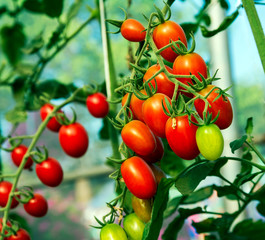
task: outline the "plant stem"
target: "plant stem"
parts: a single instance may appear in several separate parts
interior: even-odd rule
[[[244,142],[256,153],[256,154],[265,165],[265,160],[261,153],[259,152],[255,146],[247,141]]]
[[[243,162],[253,166],[261,170],[261,171],[265,171],[265,166],[260,165],[255,163],[248,160],[243,159],[235,157],[222,157],[219,159],[227,159],[237,161]]]

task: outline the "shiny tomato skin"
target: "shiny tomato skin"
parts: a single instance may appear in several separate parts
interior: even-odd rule
[[[124,229],[127,234],[129,239],[132,240],[138,240],[142,239],[142,237],[145,226],[144,222],[143,222],[139,219],[135,213],[132,213],[128,215],[124,218],[123,225]]]
[[[121,226],[117,224],[113,223],[109,224],[108,224],[103,227],[100,232],[100,240],[128,240],[128,239],[125,232]]]
[[[152,204],[152,200],[150,199],[143,199],[137,198],[137,197],[133,195],[132,198],[132,207],[135,213],[138,217],[139,219],[145,223],[146,223],[151,220]]]
[[[149,164],[149,165],[153,172],[158,186],[158,184],[159,184],[162,178],[166,178],[166,175],[162,169],[158,166],[154,164]]]
[[[6,239],[8,240],[31,240],[29,233],[25,230],[21,228],[16,232],[16,234],[15,235],[11,235],[11,236]]]
[[[41,182],[46,185],[51,187],[55,187],[59,185],[62,182],[63,178],[63,172],[62,168],[60,164],[56,159],[49,157],[47,159],[42,162],[38,164],[36,164],[36,173]]]
[[[47,103],[43,105],[40,110],[40,115],[43,122],[49,113],[50,114],[53,111],[54,107],[52,104],[48,103]],[[47,125],[46,126],[48,129],[54,132],[58,132],[60,128],[62,125],[57,121],[56,117],[52,117],[49,121]],[[62,112],[60,109],[58,112]]]
[[[11,185],[13,184],[7,181],[3,181],[1,182],[0,183],[0,205],[1,207],[5,207],[8,201],[9,195],[13,185]],[[13,197],[12,201],[11,206],[12,209],[16,207],[20,203]]]
[[[126,19],[123,23],[120,30],[123,37],[127,40],[133,42],[140,42],[144,40],[145,40],[146,32],[144,26],[138,21],[134,19]]]
[[[189,115],[184,115],[182,116],[178,116],[173,118],[169,118],[166,124],[166,137],[169,144],[169,145],[176,155],[183,159],[187,160],[191,160],[198,156],[200,152],[199,153],[198,147],[196,141],[196,132],[198,127],[191,123],[189,123],[188,116]]]
[[[121,173],[124,181],[127,187],[132,194],[141,199],[148,199],[152,198],[155,194],[157,189],[157,185],[154,174],[149,166],[142,158],[135,156],[132,157],[124,161],[121,166]]]
[[[107,99],[105,95],[103,93],[97,92],[87,97],[86,102],[87,108],[91,115],[96,118],[102,118],[106,117],[109,111],[109,104],[106,99]]]
[[[77,158],[78,158],[84,155],[88,149],[89,141],[88,135],[84,127],[80,124],[78,122],[68,125],[64,125],[60,128],[59,135],[59,141],[62,148],[66,154],[72,157]]]
[[[152,79],[150,82],[149,87],[151,83],[154,88],[157,84],[157,93],[162,93],[166,95],[170,98],[172,98],[174,92],[175,84],[171,81],[168,78],[165,74],[165,73],[162,72],[155,77],[155,79]],[[147,70],[143,78],[144,83],[160,70],[160,65],[158,64],[156,64],[147,69]],[[171,67],[166,66],[166,68],[169,73],[173,73],[173,69],[169,68]]]
[[[136,118],[137,119],[143,122],[144,122],[142,110],[142,106],[145,100],[142,100],[136,97],[135,94],[132,94],[131,101],[131,108]],[[139,91],[141,92],[141,93],[145,95],[146,95],[146,91],[143,89]]]
[[[165,102],[165,98],[167,98],[171,105],[171,99],[167,96],[164,94],[160,93],[156,93],[145,101],[142,107],[143,116],[145,122],[155,135],[159,136],[157,137],[165,138],[165,127],[166,123],[169,118],[169,116],[168,116],[164,113],[162,105],[162,100],[166,110],[167,108]]]
[[[171,40],[174,41],[180,40],[187,48],[187,40],[184,31],[180,25],[174,22],[169,20],[159,25],[154,29],[153,34],[153,39],[158,49],[159,49],[169,44]],[[175,53],[170,47],[161,52],[161,56],[166,60],[170,62],[174,62],[174,61],[178,55],[179,54]]]
[[[48,205],[47,201],[41,194],[35,193],[32,199],[30,199],[28,203],[24,204],[24,208],[27,213],[32,216],[37,217],[42,217],[46,215],[48,210]]]
[[[220,112],[219,116],[215,124],[222,130],[227,128],[231,125],[233,118],[233,112],[231,104],[229,100],[226,96],[223,96],[219,97],[216,101],[215,99],[218,95],[218,88],[214,89],[207,98],[207,100],[209,103],[211,107],[208,107],[208,108],[207,112],[212,113],[212,119],[214,119],[217,115],[220,110]],[[197,111],[201,118],[203,117],[203,113],[205,105],[205,102],[201,99],[197,99],[194,101],[194,105]],[[198,93],[201,94],[199,95],[206,96],[213,88],[217,87],[213,85],[209,85]]]
[[[124,126],[121,132],[121,135],[122,139],[127,146],[136,153],[141,155],[145,155],[145,156],[150,154],[155,151],[156,146],[156,142],[155,137],[152,132],[145,123],[142,122],[138,120],[132,120]]]
[[[14,149],[11,153],[11,158],[14,164],[18,167],[19,167],[22,161],[24,156],[26,153],[28,148],[25,145],[21,144],[15,148]],[[33,161],[31,157],[30,156],[27,160],[26,165],[25,163],[24,169],[29,169],[33,165]]]

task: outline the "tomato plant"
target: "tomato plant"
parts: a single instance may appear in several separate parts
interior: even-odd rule
[[[143,199],[137,198],[137,197],[133,195],[132,198],[132,207],[134,211],[134,212],[138,217],[139,219],[145,223],[146,223],[151,219],[152,205],[152,200],[150,199]]]
[[[86,100],[86,104],[89,111],[92,116],[98,118],[102,118],[106,117],[109,111],[109,104],[106,99],[106,96],[102,93],[98,92],[88,96]]]
[[[14,234],[7,238],[7,240],[31,240],[29,233],[25,230],[21,228],[15,233],[17,234]]]
[[[140,42],[144,40],[146,35],[145,29],[144,27],[138,20],[134,19],[127,19],[122,23],[120,31],[123,37],[129,41],[134,42]]]
[[[47,103],[43,105],[40,110],[40,115],[42,120],[46,120],[44,119],[53,111],[54,107],[52,104],[48,103]],[[45,126],[50,130],[56,132],[58,132],[61,126],[61,124],[57,121],[56,117],[52,117],[49,121],[47,125]],[[58,112],[62,112],[60,109]]]
[[[13,185],[11,185],[13,184],[7,181],[3,181],[1,182],[0,183],[0,205],[1,207],[5,207],[8,201],[9,195]],[[11,205],[11,208],[15,208],[20,203],[13,197]]]
[[[156,180],[157,184],[159,184],[162,178],[166,178],[166,175],[160,167],[155,164],[151,164],[149,165],[153,172]]]
[[[46,215],[48,211],[48,204],[46,200],[41,194],[35,193],[34,194],[34,195],[28,202],[24,204],[24,208],[27,213],[32,216],[37,217],[42,217]]]
[[[145,225],[137,216],[135,213],[130,213],[132,214],[127,215],[124,219],[123,223],[124,229],[127,234],[129,238],[129,239],[133,240],[137,240],[142,239],[142,237]]]
[[[101,229],[100,234],[100,240],[126,240],[128,239],[125,232],[121,226],[117,224],[111,223],[106,225]]]
[[[11,158],[14,164],[18,167],[19,167],[28,148],[25,145],[21,144],[20,145],[13,149],[13,151],[11,153]],[[26,162],[25,167],[24,165],[24,169],[29,169],[33,165],[33,161],[31,157],[29,157]]]

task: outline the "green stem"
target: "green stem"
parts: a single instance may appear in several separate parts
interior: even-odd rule
[[[243,159],[235,157],[222,157],[219,159],[227,159],[237,161],[243,162],[253,166],[261,170],[261,171],[265,171],[265,166],[260,165],[255,163],[248,160]]]
[[[257,149],[256,147],[247,141],[244,142],[256,153],[256,154],[265,165],[265,159],[262,155]]]

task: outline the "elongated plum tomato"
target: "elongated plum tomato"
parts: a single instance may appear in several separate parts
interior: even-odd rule
[[[17,234],[12,235],[7,238],[7,240],[31,240],[29,233],[25,230],[21,228],[15,233]]]
[[[1,207],[5,207],[8,201],[9,195],[11,191],[13,185],[11,185],[13,184],[7,181],[3,181],[1,182],[0,183],[0,205]],[[16,207],[20,203],[13,197],[12,201],[11,206],[12,209]]]
[[[140,42],[144,40],[145,40],[146,32],[144,26],[138,21],[134,19],[126,19],[121,26],[121,28],[120,30],[123,37],[129,41],[134,42]]]
[[[195,125],[191,123],[189,123],[188,116],[189,115],[181,115],[183,116],[178,116],[173,118],[169,118],[166,124],[166,137],[169,144],[169,145],[176,155],[183,159],[187,160],[191,160],[198,156],[199,152],[198,147],[196,141],[196,132],[198,127]]]
[[[113,223],[109,224],[108,224],[103,227],[100,232],[100,240],[126,240],[128,239],[125,232],[121,226],[117,224]]]
[[[169,118],[163,111],[162,102],[163,100],[163,105],[165,106],[166,110],[168,110],[166,106],[165,99],[166,97],[169,102],[171,105],[171,100],[167,95],[160,93],[156,93],[151,97],[146,100],[143,104],[142,109],[144,120],[145,122],[155,135],[159,136],[157,137],[165,138],[165,127],[166,123]]]
[[[25,145],[21,144],[20,145],[13,149],[13,151],[11,153],[11,158],[14,164],[18,167],[19,167],[28,148]],[[33,165],[33,161],[31,157],[29,157],[26,162],[25,167],[24,165],[24,169],[29,169]]]
[[[224,141],[223,136],[220,130],[217,125],[213,124],[208,125],[199,127],[196,133],[196,138],[197,144],[201,154],[207,159],[210,160],[214,160],[218,159],[221,155],[223,151],[224,145]]]
[[[106,99],[107,99],[105,95],[99,92],[93,94],[88,96],[86,100],[86,103],[88,110],[93,117],[98,118],[102,118],[106,117],[109,111],[109,104]]]
[[[42,106],[40,110],[40,115],[43,122],[49,113],[50,114],[53,111],[54,107],[52,104],[46,103],[46,104]],[[52,117],[49,121],[47,125],[46,126],[48,129],[54,132],[58,132],[60,128],[62,125],[57,121],[56,117]],[[60,109],[58,112],[62,112]]]
[[[137,197],[133,195],[132,198],[132,207],[135,213],[138,217],[139,219],[145,223],[147,223],[151,218],[152,207],[152,203],[151,199],[143,199],[137,198]]]
[[[153,34],[153,39],[158,49],[159,49],[167,45],[172,41],[175,41],[180,40],[187,48],[187,40],[184,31],[180,25],[172,21],[165,21],[164,23],[160,24],[154,29]],[[170,62],[174,62],[174,61],[178,55],[178,54],[171,49],[171,47],[169,47],[161,52],[161,56],[166,60]]]
[[[149,165],[153,172],[158,186],[158,184],[159,184],[162,178],[166,178],[166,175],[162,169],[158,166],[154,164],[149,164]]]
[[[141,199],[148,199],[152,198],[155,194],[157,189],[157,185],[154,174],[153,174],[152,170],[149,166],[142,158],[135,156],[132,157],[124,161],[121,166],[121,173],[125,183],[130,192],[137,197]]]
[[[124,218],[123,225],[124,229],[128,236],[130,240],[138,240],[142,239],[142,237],[145,226],[144,222],[141,221],[135,213],[132,213],[128,215]]]
[[[68,125],[64,125],[60,128],[59,135],[59,141],[61,146],[65,153],[72,157],[73,157],[77,158],[82,156],[86,153],[89,143],[89,139],[86,131],[84,127],[80,124],[78,122]]]
[[[172,98],[174,92],[175,84],[169,80],[167,76],[162,72],[163,73],[159,73],[155,78],[150,81],[149,85],[149,87],[151,83],[154,88],[157,84],[157,93],[162,93],[166,95],[170,98]],[[143,78],[144,83],[145,82],[148,80],[160,70],[160,65],[158,64],[154,64],[156,65],[151,66],[146,72]],[[166,66],[166,68],[169,73],[173,73],[173,71],[170,67]]]
[[[32,216],[37,217],[42,217],[46,215],[48,210],[48,204],[46,200],[41,194],[35,193],[33,197],[26,203],[24,204],[24,208],[27,213]]]
[[[219,111],[219,116],[216,122],[215,123],[221,130],[224,129],[228,128],[231,124],[233,119],[233,112],[231,104],[229,100],[226,96],[223,95],[216,99],[219,94],[220,89],[213,85],[209,85],[198,93],[201,94],[199,95],[206,96],[212,90],[212,91],[207,98],[208,103],[209,101],[209,106],[207,110],[208,113],[212,113],[212,119],[214,119],[217,115]],[[205,102],[201,99],[197,99],[194,101],[194,105],[197,111],[201,118],[203,117],[203,113],[205,106]],[[216,88],[215,90],[211,89]]]
[[[145,156],[150,154],[155,151],[156,146],[156,142],[155,137],[152,132],[148,127],[147,125],[142,122],[138,120],[132,120],[124,126],[121,132],[121,135],[122,139],[127,146],[136,153]]]

